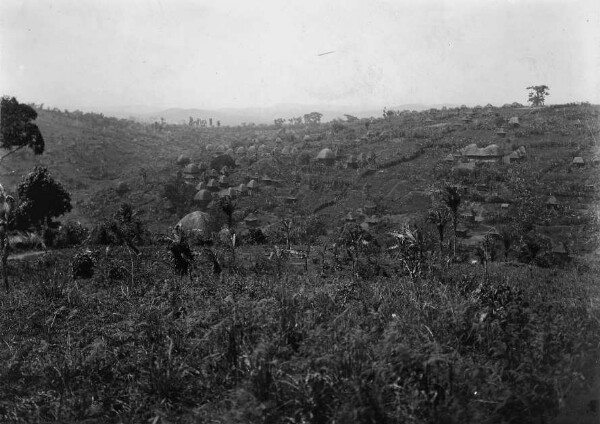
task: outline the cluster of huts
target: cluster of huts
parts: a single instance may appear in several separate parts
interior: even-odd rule
[[[512,152],[508,153],[501,147],[496,144],[491,144],[485,147],[480,148],[474,142],[458,151],[457,154],[449,154],[442,161],[452,163],[459,162],[454,169],[460,169],[464,168],[470,170],[474,169],[475,163],[496,163],[501,162],[507,164],[524,161],[528,155],[526,148],[522,146]]]

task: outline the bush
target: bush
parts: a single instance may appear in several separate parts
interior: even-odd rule
[[[86,240],[90,233],[88,229],[79,222],[75,221],[69,221],[58,229],[53,236],[51,242],[52,247],[63,248],[80,245]]]
[[[73,258],[72,265],[72,278],[81,278],[88,279],[94,276],[95,259],[92,254],[91,250],[79,251]]]

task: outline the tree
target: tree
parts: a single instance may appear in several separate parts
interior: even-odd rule
[[[32,107],[25,104],[21,104],[13,97],[3,96],[1,100],[0,117],[1,115],[1,130],[0,134],[1,138],[0,147],[10,151],[0,158],[0,160],[9,155],[25,147],[31,148],[34,154],[38,155],[44,152],[45,145],[43,137],[37,125],[32,122],[37,118],[37,113]]]
[[[219,199],[219,206],[223,212],[227,215],[227,220],[229,230],[233,227],[233,215],[236,209],[236,202],[227,197],[222,197],[224,198]]]
[[[456,257],[456,234],[458,222],[458,209],[460,205],[461,201],[461,197],[458,188],[455,186],[446,186],[445,189],[444,203],[450,210],[452,214],[453,234],[453,253]]]
[[[47,168],[43,166],[36,166],[33,171],[24,176],[17,189],[20,203],[17,210],[17,225],[22,228],[26,228],[32,226],[48,226],[53,218],[68,212],[72,209],[70,194],[61,183],[57,182],[50,174]]]
[[[544,106],[545,97],[549,95],[549,87],[546,85],[540,85],[536,86],[530,86],[525,89],[530,90],[529,95],[528,101],[534,106]]]
[[[323,115],[321,113],[317,112],[312,112],[308,114],[306,114],[302,117],[304,117],[305,124],[319,124],[321,119]]]
[[[348,256],[352,261],[352,272],[353,278],[356,274],[357,266],[360,259],[360,252],[367,254],[375,252],[378,248],[377,242],[371,234],[355,223],[346,223],[341,231],[338,239],[338,243],[340,246],[345,248]]]
[[[440,253],[443,249],[444,231],[446,226],[449,222],[451,218],[450,214],[450,210],[445,206],[441,206],[435,207],[429,210],[427,220],[433,224],[438,230],[439,239]]]
[[[283,118],[278,118],[274,120],[274,125],[278,128],[282,127],[285,121]],[[292,123],[292,119],[289,119],[290,123]]]

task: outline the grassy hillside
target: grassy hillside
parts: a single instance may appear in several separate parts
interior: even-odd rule
[[[69,215],[91,226],[112,215],[122,201],[131,204],[150,236],[139,238],[140,256],[124,246],[77,245],[9,264],[12,291],[0,297],[0,422],[211,422],[508,423],[549,422],[560,414],[564,422],[596,423],[595,393],[600,334],[598,299],[598,164],[599,108],[585,104],[534,108],[507,107],[400,112],[383,119],[281,128],[270,126],[201,129],[184,126],[148,126],[91,115],[41,110],[38,123],[47,142],[47,152],[38,158],[21,151],[2,162],[2,183],[11,187],[36,163],[43,163],[73,194],[76,209]],[[185,153],[192,162],[209,166],[219,146],[233,149],[263,146],[257,153],[233,153],[238,165],[222,174],[231,188],[256,177],[260,189],[235,199],[232,232],[213,234],[204,246],[190,241],[194,261],[191,276],[176,274],[171,253],[176,242],[160,236],[184,214],[201,207],[193,202],[196,184],[210,180],[210,170],[185,179],[177,157]],[[443,241],[428,214],[447,185],[456,186],[461,198],[456,256],[450,222],[442,230]],[[512,163],[457,155],[473,142],[480,148],[494,143],[507,154],[523,146],[527,153]],[[314,159],[325,146],[337,154],[332,167],[317,163]],[[214,230],[227,221],[217,202],[205,209],[217,218]],[[364,159],[357,168],[346,166],[351,156]],[[259,219],[255,226],[243,221],[252,214]],[[510,127],[508,119],[517,116],[521,125]],[[86,265],[93,269],[92,275],[78,274]],[[585,159],[582,167],[572,162],[579,155]],[[126,182],[128,190],[117,191],[118,182]]]

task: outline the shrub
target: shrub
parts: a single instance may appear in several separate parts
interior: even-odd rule
[[[89,279],[94,275],[95,259],[92,254],[91,250],[86,250],[78,252],[74,255],[72,262],[72,278],[80,278]]]
[[[58,248],[62,248],[80,245],[86,240],[90,233],[89,230],[78,221],[69,221],[58,229],[52,238],[51,246]]]

